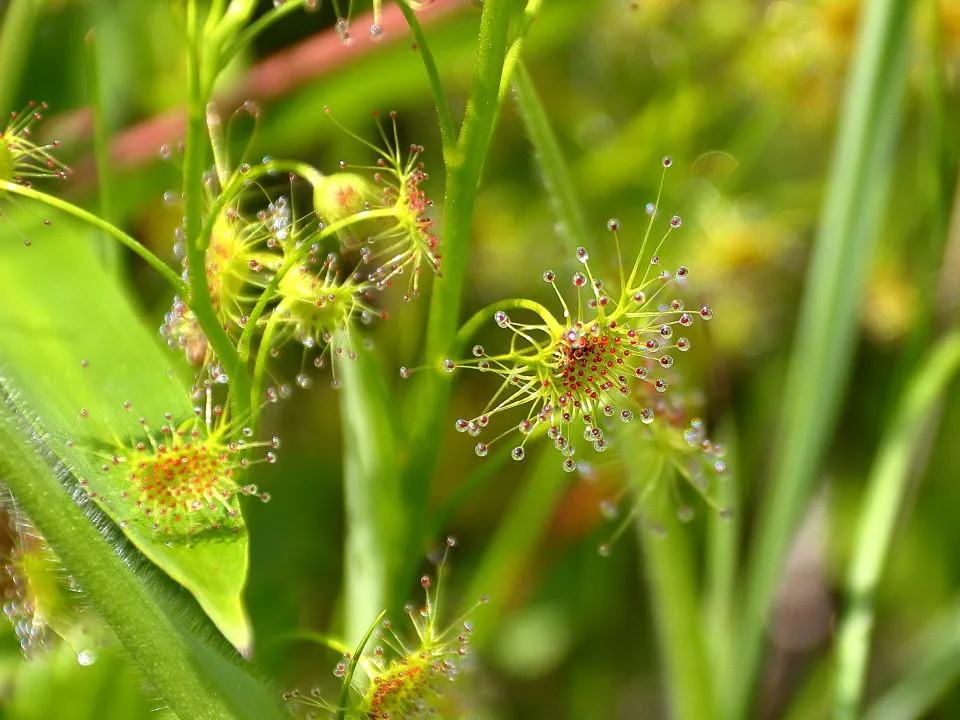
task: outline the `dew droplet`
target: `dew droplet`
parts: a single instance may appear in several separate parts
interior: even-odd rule
[[[700,309],[699,313],[702,319],[709,320],[713,318],[713,312],[711,308],[705,305]]]
[[[584,247],[578,247],[576,250],[576,256],[578,260],[582,263],[587,263],[589,259],[589,255],[587,251]]]
[[[478,443],[475,447],[475,453],[480,457],[484,457],[488,454],[489,448],[487,444],[483,443]]]
[[[384,34],[384,30],[382,26],[375,23],[370,25],[369,31],[370,35],[373,40],[380,40]]]
[[[543,273],[543,281],[550,283],[554,281],[556,276],[552,270],[548,270]]]
[[[399,370],[400,376],[405,379],[411,377],[412,371],[408,367],[402,366]]]
[[[485,354],[484,349],[482,345],[477,344],[473,346],[472,352],[475,357],[480,357]]]
[[[313,381],[311,377],[305,374],[301,373],[296,376],[296,382],[299,387],[303,389],[308,389],[313,386]]]
[[[616,519],[620,513],[616,503],[610,500],[604,500],[599,504],[601,515],[608,520]]]
[[[612,232],[617,232],[620,228],[620,222],[617,218],[612,218],[607,221],[606,225],[608,230]]]
[[[670,220],[670,224],[671,228],[679,228],[682,223],[682,218],[678,215],[673,215]]]
[[[578,272],[573,275],[572,281],[576,287],[583,287],[586,283],[586,277],[582,273]]]
[[[520,461],[525,457],[525,452],[523,447],[518,446],[514,448],[511,452],[511,457],[516,461]]]
[[[597,549],[598,554],[603,557],[609,557],[611,553],[611,547],[607,544],[600,544]]]
[[[82,666],[89,666],[93,664],[96,660],[96,656],[94,652],[89,650],[83,650],[77,654],[77,659],[78,663]]]
[[[655,418],[655,414],[652,408],[646,407],[648,408],[643,408],[640,412],[640,418],[642,423],[647,424],[651,424]]]

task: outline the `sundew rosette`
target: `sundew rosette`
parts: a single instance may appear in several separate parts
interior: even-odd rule
[[[420,157],[424,151],[423,145],[410,144],[405,158],[402,151],[394,112],[390,113],[392,136],[386,132],[376,111],[374,116],[385,147],[379,147],[347,129],[334,119],[341,130],[377,154],[373,165],[339,162],[342,171],[327,176],[314,187],[314,205],[321,219],[329,224],[354,214],[361,219],[366,215],[370,218],[354,224],[340,233],[343,251],[358,250],[364,263],[372,267],[366,278],[380,290],[390,287],[405,273],[408,277],[402,299],[410,300],[419,294],[421,269],[425,266],[438,275],[441,267],[438,236],[434,232],[434,220],[429,216],[433,205],[423,187],[429,176]],[[329,107],[324,110],[333,119]]]
[[[420,581],[425,594],[423,605],[408,604],[405,609],[416,636],[408,637],[397,630],[389,619],[380,619],[370,628],[359,653],[348,650],[335,641],[328,644],[343,651],[343,659],[334,667],[333,675],[345,682],[345,691],[341,696],[348,706],[340,708],[323,699],[321,689],[315,688],[305,695],[299,691],[285,692],[284,698],[306,707],[323,709],[334,715],[340,710],[343,717],[370,720],[409,720],[438,716],[440,709],[459,704],[450,694],[451,683],[460,677],[468,654],[473,626],[468,618],[472,609],[450,625],[441,625],[440,604],[446,552],[434,578],[424,574]],[[447,550],[455,544],[454,538],[447,538]],[[460,707],[457,717],[464,711]]]
[[[602,462],[580,461],[577,468],[586,481],[613,490],[600,504],[601,514],[609,521],[619,520],[609,539],[598,547],[601,555],[607,555],[616,539],[637,520],[652,532],[660,533],[673,522],[671,515],[681,523],[690,522],[704,506],[724,520],[733,516],[730,493],[727,487],[728,471],[725,446],[709,437],[706,421],[700,416],[701,404],[698,394],[675,390],[665,395],[647,392],[639,401],[651,407],[658,421],[638,428],[618,428],[622,445],[619,452],[606,457]]]
[[[653,407],[635,402],[634,391],[638,386],[663,394],[669,387],[669,371],[678,355],[689,351],[692,342],[683,333],[697,322],[711,319],[713,314],[708,305],[689,310],[682,299],[674,295],[690,274],[683,264],[672,271],[663,268],[658,252],[665,241],[683,222],[674,214],[648,257],[647,252],[657,210],[654,202],[646,207],[650,218],[638,255],[629,266],[624,266],[619,240],[620,222],[612,219],[607,224],[616,244],[618,283],[608,283],[593,273],[586,248],[579,247],[575,254],[581,268],[569,276],[577,297],[569,304],[559,289],[557,273],[547,270],[542,279],[554,289],[561,310],[559,317],[538,302],[523,299],[503,302],[492,315],[496,325],[510,334],[506,350],[494,353],[476,344],[469,359],[443,361],[445,371],[467,368],[498,377],[501,383],[483,409],[474,417],[457,419],[456,430],[479,438],[495,421],[512,413],[520,418],[491,439],[478,441],[475,454],[485,457],[493,444],[516,432],[521,437],[510,453],[515,460],[523,460],[530,437],[544,434],[564,457],[562,466],[569,473],[577,469],[576,454],[581,439],[599,453],[609,448],[609,421],[653,423],[656,414]],[[510,316],[506,310],[522,312],[523,318]],[[401,375],[408,376],[410,371],[402,367]],[[665,169],[673,160],[664,158]]]
[[[143,416],[137,420],[138,429],[125,439],[117,437],[111,445],[92,447],[68,441],[68,451],[82,456],[98,469],[91,474],[78,476],[78,484],[87,495],[105,507],[123,527],[132,524],[165,538],[186,540],[207,532],[239,532],[243,529],[240,502],[242,496],[254,496],[265,502],[270,499],[269,494],[260,492],[255,485],[243,483],[247,468],[257,462],[275,463],[279,439],[275,437],[268,441],[253,440],[251,430],[228,420],[223,409],[208,403],[207,407],[195,407],[193,417],[178,423],[171,414],[164,415],[162,423],[156,428]],[[80,419],[87,417],[88,411],[81,409]],[[127,402],[123,407],[132,411],[132,404]]]
[[[35,179],[45,178],[66,179],[73,171],[57,159],[51,152],[60,148],[60,142],[56,140],[45,144],[35,142],[33,138],[33,125],[43,118],[42,114],[49,106],[45,103],[30,102],[24,110],[10,113],[9,119],[0,136],[0,180],[19,184],[29,187]]]

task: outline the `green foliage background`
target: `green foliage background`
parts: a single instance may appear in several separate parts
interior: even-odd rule
[[[702,388],[710,430],[728,444],[738,521],[718,525],[705,505],[681,532],[702,577],[703,626],[692,630],[709,644],[714,683],[745,664],[730,617],[763,602],[763,591],[742,568],[764,552],[764,524],[781,519],[769,505],[779,473],[776,449],[803,433],[782,419],[803,416],[791,404],[807,390],[784,390],[792,354],[795,376],[801,346],[852,347],[852,366],[833,377],[811,362],[803,383],[812,397],[826,383],[842,401],[834,431],[831,410],[812,409],[805,424],[827,423],[826,460],[787,510],[807,522],[774,608],[754,711],[762,717],[827,717],[833,685],[834,633],[871,468],[880,448],[903,436],[923,449],[904,469],[908,482],[885,573],[877,592],[877,618],[866,698],[876,717],[954,717],[960,713],[957,534],[960,402],[943,379],[939,422],[886,429],[902,414],[901,392],[936,337],[955,323],[959,283],[956,191],[960,2],[924,0],[903,16],[903,68],[880,66],[878,88],[906,72],[902,97],[859,98],[895,145],[890,165],[854,164],[864,196],[878,201],[855,213],[827,183],[855,185],[834,153],[859,18],[855,1],[651,0],[636,7],[625,0],[545,0],[524,47],[525,63],[569,170],[592,253],[611,255],[605,220],[619,217],[628,247],[638,245],[665,154],[674,157],[661,206],[685,218],[664,252],[668,265],[689,265],[691,300],[711,303],[717,316],[679,364],[688,387]],[[433,440],[441,448],[430,497],[435,537],[456,536],[447,606],[468,605],[481,592],[493,599],[478,615],[477,669],[471,682],[476,716],[495,718],[626,718],[667,716],[667,693],[647,572],[656,561],[624,536],[605,559],[596,550],[615,530],[598,506],[616,491],[616,472],[602,473],[595,484],[563,478],[555,457],[516,464],[476,458],[469,440],[453,431],[453,419],[483,406],[491,389],[482,378],[456,375],[451,409]],[[52,106],[39,132],[58,136],[77,175],[57,192],[96,212],[104,194],[112,219],[170,262],[178,211],[163,204],[163,193],[178,186],[178,170],[159,159],[158,147],[178,139],[155,120],[184,105],[184,49],[177,2],[48,1],[11,4],[2,22],[3,47],[22,50],[0,59],[0,105],[14,109],[35,98]],[[256,671],[279,691],[320,684],[333,698],[335,654],[290,637],[299,630],[337,630],[343,625],[344,463],[340,404],[353,400],[320,374],[313,387],[267,409],[262,432],[283,438],[279,464],[255,468],[252,481],[273,495],[270,504],[248,504],[251,572],[246,597],[256,633]],[[341,159],[363,159],[363,151],[323,116],[324,105],[361,136],[374,137],[370,110],[397,110],[401,140],[423,144],[433,198],[442,199],[442,154],[432,95],[408,34],[396,32],[377,44],[340,45],[331,31],[332,9],[293,15],[273,29],[231,70],[224,97],[245,100],[252,86],[266,92],[251,156],[297,157],[332,173]],[[150,268],[60,218],[45,229],[20,202],[4,212],[0,344],[29,352],[21,337],[53,326],[98,341],[89,351],[112,363],[111,333],[134,317],[152,333],[171,299]],[[552,199],[513,98],[500,115],[475,208],[463,317],[504,297],[550,298],[539,276],[546,267],[568,271],[580,227]],[[0,669],[0,714],[12,718],[156,717],[135,665],[119,651],[81,668],[65,647],[28,666],[6,627]],[[390,319],[368,331],[395,407],[383,410],[400,424],[416,421],[417,399],[392,369],[420,362],[429,298],[404,305],[395,292],[386,298]],[[470,83],[480,10],[470,2],[451,2],[425,28],[458,118]],[[95,74],[113,155],[104,183],[97,186],[88,111]],[[127,290],[110,318],[82,312],[101,272],[116,273]],[[318,37],[331,56],[300,59],[271,77],[262,72],[276,53]],[[839,248],[819,281],[805,279],[819,222],[820,246]],[[280,381],[290,382],[299,370],[299,352],[289,351],[272,370]],[[103,266],[85,272],[80,245],[98,247]],[[803,305],[804,284],[819,288],[820,313]],[[34,350],[42,388],[43,353],[54,353],[40,337]],[[410,558],[409,597],[418,598],[417,567]],[[135,373],[135,364],[116,357],[116,373]],[[862,247],[843,245],[857,232],[869,235]],[[861,294],[855,265],[865,263],[866,287]],[[807,332],[793,342],[802,305]],[[818,455],[815,439],[794,453]],[[27,233],[36,247],[24,248],[17,233]],[[90,30],[98,52],[90,61]]]

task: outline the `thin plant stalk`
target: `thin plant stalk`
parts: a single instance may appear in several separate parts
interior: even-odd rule
[[[452,345],[459,324],[478,184],[484,159],[489,148],[498,100],[498,87],[506,48],[511,4],[508,0],[489,0],[483,5],[474,78],[455,150],[447,159],[447,183],[444,202],[443,252],[444,256],[443,278],[435,284],[431,299],[426,337],[425,361],[429,367],[437,366]],[[415,389],[416,411],[407,416],[418,418],[409,434],[410,460],[402,476],[410,528],[422,528],[438,445],[434,440],[442,431],[450,394],[450,376],[441,372],[428,372],[423,374]],[[416,531],[411,533],[405,558],[419,557],[424,540]]]
[[[415,39],[424,68],[430,84],[436,106],[445,162],[449,162],[448,154],[455,146],[455,127],[450,108],[436,62],[423,29],[414,11],[405,0],[397,0],[397,4],[407,23]]]
[[[100,78],[99,66],[101,57],[101,42],[96,32],[92,30],[86,35],[86,58],[87,62],[90,106],[92,110],[94,151],[97,178],[99,213],[100,218],[112,224],[116,220],[112,204],[113,192],[109,153],[109,133],[107,113]],[[120,269],[120,257],[116,245],[103,239],[100,244],[99,251],[101,259],[112,274],[117,275]]]

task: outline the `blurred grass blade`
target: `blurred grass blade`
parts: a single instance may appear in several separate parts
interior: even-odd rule
[[[100,64],[103,60],[102,43],[95,30],[90,30],[85,37],[89,104],[92,113],[94,153],[97,179],[99,208],[98,217],[108,222],[115,223],[117,219],[113,209],[113,196],[114,192],[109,151],[109,140],[112,128],[108,125],[110,116],[100,80]],[[98,249],[102,261],[110,274],[117,276],[120,270],[120,248],[111,238],[102,237]]]
[[[841,119],[820,222],[812,254],[786,381],[769,488],[759,511],[759,521],[750,552],[741,634],[740,676],[734,703],[734,715],[743,717],[750,702],[763,649],[764,630],[784,560],[834,431],[853,352],[863,283],[876,244],[890,177],[889,159],[900,127],[907,66],[910,0],[877,0],[864,5],[859,37],[843,105]]]
[[[644,570],[655,617],[668,697],[669,716],[675,720],[708,720],[718,717],[714,684],[707,655],[706,635],[698,600],[700,593],[696,581],[688,528],[680,523],[669,493],[670,473],[674,472],[654,447],[641,456],[624,442],[625,451],[631,454],[626,464],[629,482],[640,488],[654,482],[654,489],[634,523],[644,562]],[[648,510],[655,517],[664,531],[662,535],[651,530],[645,514]]]
[[[344,430],[344,490],[346,518],[345,562],[346,640],[351,645],[359,641],[369,628],[370,620],[385,608],[393,608],[401,579],[397,577],[401,563],[399,553],[404,547],[402,500],[393,421],[395,410],[381,369],[371,351],[360,347],[356,359],[335,359],[338,378],[341,383],[341,414]]]
[[[574,182],[541,100],[524,63],[521,59],[517,65],[513,80],[517,103],[529,138],[534,148],[544,184],[553,209],[561,225],[560,235],[567,241],[567,250],[571,255],[576,246],[587,246],[588,232]]]
[[[455,128],[449,104],[434,56],[432,52],[426,36],[413,8],[408,4],[408,0],[398,0],[397,5],[404,17],[416,42],[416,46],[419,53],[430,85],[437,111],[439,128],[444,154],[454,149],[455,141]]]
[[[847,579],[847,606],[839,627],[837,672],[833,717],[837,720],[850,720],[857,717],[867,671],[871,634],[874,618],[874,596],[892,542],[894,530],[912,472],[918,472],[915,462],[918,446],[922,445],[930,431],[931,415],[935,414],[936,405],[960,366],[960,332],[955,332],[940,342],[906,387],[903,398],[893,415],[884,437],[869,479]]]
[[[137,416],[159,426],[168,412],[176,422],[195,416],[187,385],[171,372],[171,356],[160,349],[156,335],[146,329],[111,275],[106,272],[93,250],[98,235],[63,216],[53,215],[49,228],[30,213],[4,211],[5,225],[0,225],[0,300],[4,307],[17,309],[0,319],[0,370],[18,392],[25,408],[40,415],[50,447],[67,466],[86,478],[88,491],[96,493],[96,503],[118,524],[128,519],[135,499],[121,497],[128,488],[114,473],[103,473],[101,453],[145,436]],[[142,553],[192,593],[224,635],[244,654],[252,650],[252,632],[242,598],[248,570],[248,538],[242,516],[231,519],[232,530],[198,534],[186,542],[174,542],[131,520],[123,531]],[[27,247],[18,234],[31,240]]]
[[[18,109],[10,106],[15,100],[21,84],[21,76],[32,39],[36,37],[35,28],[42,9],[43,0],[10,0],[0,18],[0,114],[5,116]]]
[[[513,500],[497,527],[470,581],[463,603],[463,612],[472,607],[483,594],[490,599],[478,610],[478,617],[494,619],[501,617],[510,600],[510,590],[518,584],[525,569],[532,560],[538,543],[542,538],[570,478],[562,470],[553,449],[544,442],[538,458],[523,487]],[[494,622],[477,622],[471,643],[480,646],[491,638],[495,629]]]
[[[868,709],[863,716],[864,720],[909,720],[930,716],[936,705],[960,680],[960,605],[956,605],[934,621],[922,640],[908,653],[911,659],[905,676],[886,690]]]

